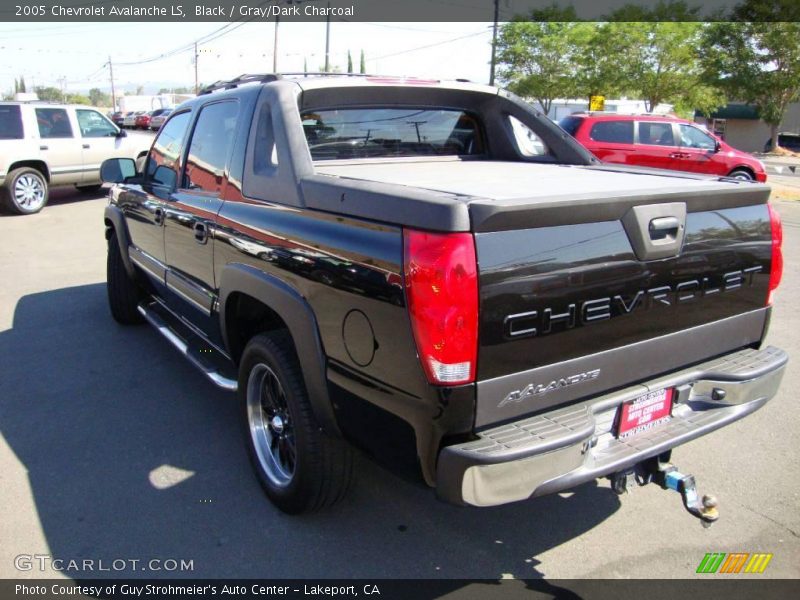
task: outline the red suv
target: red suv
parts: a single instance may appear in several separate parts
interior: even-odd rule
[[[606,162],[636,166],[660,168],[732,177],[745,180],[766,181],[767,177],[763,164],[751,155],[733,148],[692,122],[667,116],[582,113],[563,118],[558,124],[600,159]]]

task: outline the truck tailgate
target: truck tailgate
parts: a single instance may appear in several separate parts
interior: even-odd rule
[[[476,426],[483,427],[610,390],[760,342],[766,322],[772,239],[767,186],[737,184],[706,180],[697,182],[644,175],[636,192],[609,194],[605,185],[588,194],[578,182],[575,192],[543,198],[537,191],[532,199],[477,201],[469,204],[476,241],[480,283],[480,311]],[[662,189],[642,190],[662,180]]]

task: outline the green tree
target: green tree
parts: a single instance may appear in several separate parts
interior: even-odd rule
[[[347,73],[353,73],[353,63],[351,55],[350,50],[348,50],[347,55]]]
[[[19,87],[18,92],[24,93],[27,92],[25,83],[24,78],[24,76],[20,76],[19,83]]]
[[[89,97],[81,94],[75,93],[77,94],[67,94],[66,99],[67,103],[73,104],[90,105],[92,104]]]
[[[644,99],[647,111],[652,111],[659,103],[668,102],[673,104],[680,110],[700,109],[707,112],[725,103],[724,97],[720,90],[704,80],[701,47],[705,25],[697,21],[700,8],[690,7],[681,0],[669,2],[660,2],[651,8],[639,6],[625,6],[609,14],[609,31],[614,41],[612,46],[624,59],[618,72],[621,78],[617,79],[620,91],[640,96]]]
[[[548,113],[554,99],[570,97],[575,94],[575,53],[574,36],[577,26],[574,8],[561,9],[555,6],[549,8],[533,11],[526,20],[516,20],[501,26],[497,44],[498,77],[510,90],[522,96],[535,99],[540,105],[544,114]]]
[[[49,86],[37,86],[34,90],[40,101],[61,102],[64,100],[64,96],[61,90],[55,87]]]
[[[366,74],[366,65],[365,54],[363,49],[361,49],[360,54],[360,73],[362,74]]]
[[[97,88],[92,88],[89,92],[89,100],[91,105],[100,107],[111,106],[111,100],[110,95],[103,92]]]
[[[573,28],[571,43],[574,47],[574,83],[577,96],[589,98],[596,95],[613,96],[626,90],[626,80],[625,73],[628,61],[626,40],[621,24],[610,22],[598,23],[579,23]]]
[[[800,13],[793,22],[775,22],[755,21],[714,23],[707,30],[704,43],[706,79],[723,88],[730,96],[743,100],[757,107],[761,119],[770,126],[773,148],[777,146],[778,130],[790,103],[800,101]],[[769,10],[785,10],[780,0],[760,1],[747,0],[737,8],[735,18],[765,19],[770,17]]]

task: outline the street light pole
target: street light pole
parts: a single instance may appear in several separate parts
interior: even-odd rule
[[[493,86],[495,79],[496,57],[497,35],[498,31],[499,9],[499,0],[494,0],[494,15],[493,28],[492,49],[489,86]]]
[[[198,78],[198,46],[196,41],[194,44],[194,61],[195,83],[195,95],[197,95],[199,91]]]
[[[110,73],[111,92],[112,98],[112,109],[116,112],[116,100],[114,83],[113,70],[113,66],[110,54],[109,56],[108,62]]]
[[[330,30],[330,10],[328,10],[326,16],[326,32],[325,53],[325,57],[324,72],[329,72],[329,52]],[[328,9],[330,9],[330,1],[327,4]]]
[[[278,36],[279,20],[279,16],[275,16],[274,35],[273,60],[273,73],[278,73]]]

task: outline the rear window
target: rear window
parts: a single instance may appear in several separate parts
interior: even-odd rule
[[[0,106],[0,139],[23,139],[23,129],[22,125],[20,107],[16,105],[8,105],[4,106]]]
[[[311,155],[314,160],[416,156],[476,155],[484,152],[480,126],[477,118],[463,111],[447,109],[381,108],[355,108],[336,110],[320,110],[301,114],[304,131]]]
[[[559,126],[563,129],[569,134],[574,137],[579,127],[583,121],[583,118],[569,116],[562,118],[559,122]]]
[[[590,138],[595,141],[628,144],[633,144],[633,121],[598,121],[592,127],[590,134]]]

